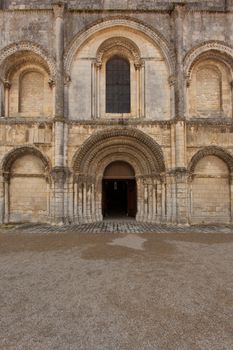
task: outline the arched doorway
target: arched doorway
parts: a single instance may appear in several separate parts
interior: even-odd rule
[[[137,212],[137,193],[135,175],[134,169],[132,168],[130,164],[124,161],[114,161],[105,168],[102,185],[102,210],[104,218],[115,217],[135,217]]]
[[[106,200],[106,190],[107,192],[107,197],[111,198],[114,188],[119,188],[125,195],[120,200],[121,206],[123,202],[123,215],[135,217],[137,221],[152,222],[160,222],[163,218],[165,212],[166,202],[166,197],[165,184],[161,181],[164,177],[165,169],[164,159],[161,147],[150,137],[139,130],[133,128],[123,127],[115,127],[100,131],[89,137],[75,155],[73,161],[73,177],[74,183],[73,187],[74,221],[80,223],[88,223],[103,220],[103,214],[106,215],[106,209],[109,210],[109,203]],[[112,187],[109,191],[105,188],[105,181]],[[110,208],[114,209],[111,203]],[[119,215],[119,207],[117,215]]]

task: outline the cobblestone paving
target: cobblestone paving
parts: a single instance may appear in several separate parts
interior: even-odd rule
[[[126,221],[105,221],[88,224],[75,224],[59,226],[54,226],[47,224],[25,224],[19,225],[7,230],[11,232],[38,233],[60,233],[64,232],[79,233],[148,233],[186,233],[220,233],[218,232],[227,233],[233,233],[233,226],[227,225],[208,225],[180,226],[159,224],[141,223],[139,222],[126,220]]]

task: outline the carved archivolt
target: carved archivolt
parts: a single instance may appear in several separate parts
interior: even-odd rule
[[[17,147],[13,149],[5,155],[1,163],[1,169],[3,173],[9,173],[13,164],[17,158],[21,157],[28,154],[34,155],[40,159],[44,165],[47,174],[48,173],[50,172],[51,166],[50,161],[47,156],[46,156],[37,148],[33,146],[29,145],[24,145],[26,146]]]
[[[207,146],[198,151],[192,158],[189,164],[188,169],[191,175],[194,173],[195,169],[196,166],[199,161],[200,160],[206,156],[207,156],[211,155],[216,156],[223,160],[227,165],[229,169],[230,172],[233,173],[233,156],[225,150],[223,148],[216,146]]]
[[[123,54],[122,55],[132,59],[134,62],[135,68],[139,68],[140,67],[142,63],[141,61],[140,52],[136,44],[129,39],[122,37],[116,37],[108,39],[102,43],[97,52],[96,59],[96,65],[101,66],[103,62],[103,58],[107,56],[107,57],[111,57],[115,52],[119,55]]]
[[[127,28],[142,32],[143,34],[148,36],[161,50],[163,56],[168,65],[170,75],[174,74],[175,62],[174,57],[174,53],[172,53],[168,43],[161,34],[152,29],[138,21],[134,20],[130,18],[124,18],[119,17],[108,19],[100,23],[94,24],[88,29],[77,34],[70,44],[66,50],[65,55],[65,71],[67,76],[70,76],[72,63],[76,54],[78,49],[94,34],[95,34],[99,31],[117,26],[123,26]],[[135,46],[133,50],[135,53]]]
[[[86,140],[80,149],[75,155],[73,159],[73,168],[75,173],[86,174],[88,175],[89,171],[93,176],[93,171],[99,172],[100,164],[106,164],[105,160],[109,159],[114,160],[123,160],[127,161],[133,165],[137,174],[137,175],[148,174],[158,174],[165,171],[164,159],[161,147],[150,137],[137,129],[127,128],[115,128],[113,129],[108,129],[98,132]]]
[[[184,70],[186,78],[189,79],[191,75],[192,70],[195,64],[205,59],[215,59],[219,60],[223,62],[232,68],[233,66],[233,48],[229,46],[222,42],[214,41],[210,41],[205,43],[204,43],[194,48],[187,53],[184,59]]]
[[[28,41],[20,41],[22,42],[14,43],[4,48],[0,51],[0,65],[2,73],[6,74],[9,69],[9,60],[10,56],[14,55],[19,58],[19,64],[22,64],[23,57],[24,55],[28,56],[30,52],[34,54],[33,61],[35,63],[36,63],[35,58],[36,56],[36,60],[46,68],[53,79],[55,79],[56,73],[56,67],[54,59],[50,56],[48,54],[45,50],[38,45]],[[15,63],[17,66],[17,59]]]

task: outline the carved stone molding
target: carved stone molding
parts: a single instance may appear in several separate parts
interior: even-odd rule
[[[140,52],[136,44],[129,39],[124,37],[116,37],[108,39],[101,44],[97,52],[96,59],[96,64],[100,69],[101,67],[103,62],[103,58],[107,55],[108,57],[112,56],[116,51],[118,55],[122,55],[133,59],[135,67],[135,68],[139,69],[142,65],[141,57]]]
[[[192,68],[199,60],[206,59],[219,59],[223,61],[232,67],[233,67],[233,47],[232,47],[228,45],[223,42],[217,41],[209,41],[195,47],[189,51],[186,55],[184,59],[184,69],[186,76],[190,76]]]
[[[34,155],[40,159],[44,165],[45,169],[47,173],[51,167],[49,159],[37,148],[33,146],[29,145],[23,145],[25,146],[21,146],[14,148],[9,152],[5,155],[1,163],[1,169],[3,173],[6,172],[10,172],[11,168],[13,164],[16,159],[25,155],[30,154]]]
[[[207,146],[198,151],[192,158],[189,164],[188,169],[191,175],[194,173],[196,165],[203,157],[211,155],[216,156],[223,160],[227,165],[229,169],[230,172],[233,173],[233,156],[224,149],[220,147],[216,146]]]
[[[97,23],[93,23],[88,29],[77,34],[70,44],[66,50],[64,59],[65,63],[65,68],[66,74],[70,75],[72,64],[77,51],[84,43],[86,40],[99,31],[110,28],[114,28],[114,26],[123,26],[132,30],[137,31],[143,33],[143,35],[147,35],[149,39],[153,41],[155,45],[159,47],[166,62],[167,63],[170,74],[174,74],[175,70],[175,55],[171,48],[166,40],[160,33],[139,21],[135,20],[132,20],[132,18],[120,16],[115,17],[110,17],[103,21]]]
[[[144,173],[149,174],[154,173],[158,174],[165,171],[165,167],[163,153],[161,147],[150,137],[141,131],[136,129],[121,127],[123,128],[109,128],[103,131],[96,133],[87,139],[73,158],[73,167],[75,172],[81,173],[90,171],[90,164],[98,161],[102,162],[102,159],[109,159],[112,154],[112,160],[116,160],[116,156],[128,160],[124,157],[128,157],[130,163],[131,158],[137,167],[137,161],[139,166],[145,163]]]
[[[54,80],[56,76],[56,67],[55,60],[40,46],[39,45],[29,41],[19,41],[21,42],[14,43],[4,48],[0,51],[0,66],[1,70],[6,70],[6,66],[5,68],[4,66],[7,59],[9,62],[9,57],[13,55],[17,55],[22,52],[22,58],[24,54],[28,55],[28,52],[31,52],[38,56],[38,58],[48,69],[50,75]],[[35,62],[34,57],[32,62],[36,63]],[[17,61],[13,64],[17,64]]]

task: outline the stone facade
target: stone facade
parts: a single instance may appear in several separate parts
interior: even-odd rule
[[[56,223],[88,223],[103,220],[103,179],[105,170],[113,161],[128,162],[134,171],[137,189],[137,221],[148,222],[184,224],[207,223],[231,223],[233,219],[233,8],[233,0],[184,1],[130,0],[66,1],[2,0],[0,10],[0,157],[1,164],[0,199],[0,219],[1,223],[30,221]],[[130,113],[106,113],[106,67],[108,60],[116,55],[128,60],[130,68]]]

